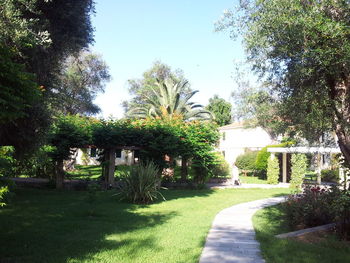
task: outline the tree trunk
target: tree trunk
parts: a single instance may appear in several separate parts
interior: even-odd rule
[[[332,100],[333,104],[334,114],[334,122],[333,127],[338,138],[338,144],[341,151],[344,157],[346,165],[350,167],[350,98],[350,84],[349,77],[344,75],[341,82],[336,83],[335,81],[331,82],[333,84],[331,89],[330,96]]]
[[[105,172],[104,176],[105,182],[105,188],[108,189],[112,187],[113,187],[114,183],[115,162],[115,149],[110,149],[105,151],[105,162],[106,160],[105,167]]]
[[[182,182],[186,182],[188,177],[188,158],[184,157],[182,157],[181,166],[181,180]]]
[[[63,164],[63,160],[61,160],[56,162],[56,167],[55,171],[56,179],[56,189],[62,189],[64,184],[64,173]]]

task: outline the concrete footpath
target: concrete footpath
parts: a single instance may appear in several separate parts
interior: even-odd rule
[[[218,213],[215,218],[206,240],[205,246],[200,257],[200,263],[260,263],[265,262],[260,253],[260,247],[259,242],[255,240],[255,233],[252,222],[252,215],[258,210],[262,208],[280,203],[285,201],[285,197],[275,197],[266,199],[239,204],[225,209]]]

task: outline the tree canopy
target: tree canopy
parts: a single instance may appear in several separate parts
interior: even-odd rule
[[[27,151],[40,140],[44,139],[51,120],[51,109],[50,102],[55,94],[55,85],[58,85],[57,77],[61,64],[68,55],[78,52],[93,42],[93,30],[89,16],[94,12],[94,0],[69,0],[65,1],[53,0],[21,0],[15,1],[5,0],[1,2],[0,15],[0,47],[2,55],[1,66],[4,70],[6,77],[0,79],[0,85],[4,88],[0,94],[0,101],[6,101],[11,94],[12,108],[6,102],[6,115],[13,119],[0,122],[0,145],[14,145],[17,152]]]
[[[180,96],[183,96],[187,93],[192,91],[189,83],[180,69],[172,70],[170,66],[160,61],[155,61],[150,69],[146,70],[143,74],[141,78],[137,79],[138,78],[128,80],[129,92],[132,97],[131,101],[124,101],[123,106],[126,112],[133,109],[133,108],[137,108],[145,103],[144,98],[149,97],[153,95],[152,89],[157,89],[156,82],[164,82],[165,80],[169,80],[175,83],[180,83],[183,89],[180,92]]]
[[[283,106],[280,115],[310,140],[316,140],[323,132],[336,131],[340,148],[346,160],[350,162],[350,139],[349,135],[350,93],[349,79],[350,75],[350,35],[349,26],[350,6],[349,1],[342,0],[312,1],[288,0],[248,0],[241,2],[240,7],[234,11],[226,11],[223,19],[216,25],[219,30],[227,29],[231,30],[232,36],[239,34],[243,35],[244,41],[248,56],[248,61],[252,64],[253,68],[268,84],[281,101]]]
[[[202,105],[189,101],[198,91],[192,91],[187,93],[183,93],[186,88],[187,82],[182,83],[180,82],[174,82],[170,79],[166,79],[162,82],[157,80],[150,89],[149,95],[143,94],[140,99],[143,103],[139,106],[133,108],[127,112],[127,116],[133,118],[159,117],[160,118],[180,118],[186,120],[191,120],[195,119],[208,120],[212,118],[212,116],[210,112],[204,109]]]
[[[212,113],[214,117],[214,121],[220,126],[222,126],[230,124],[232,120],[232,115],[231,111],[232,109],[232,105],[228,102],[221,98],[217,95],[214,95],[213,97],[209,99],[209,103],[206,107],[207,110]]]
[[[74,115],[75,114],[91,115],[100,112],[100,108],[92,102],[98,93],[104,92],[105,85],[111,78],[108,67],[100,55],[91,52],[87,50],[81,50],[78,54],[70,55],[63,64],[61,71],[58,76],[59,85],[55,90],[53,107],[62,113]]]

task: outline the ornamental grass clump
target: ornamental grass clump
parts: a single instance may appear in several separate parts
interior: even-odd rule
[[[119,188],[120,191],[116,194],[123,200],[128,200],[134,203],[140,203],[145,204],[155,201],[159,196],[166,200],[160,192],[159,193],[160,178],[158,178],[159,170],[158,166],[151,162],[143,164],[143,163],[132,166],[129,172],[125,172],[122,176],[122,181]]]

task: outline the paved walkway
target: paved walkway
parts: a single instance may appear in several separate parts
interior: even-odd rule
[[[280,203],[284,201],[286,197],[276,197],[239,204],[225,209],[218,213],[215,218],[206,240],[206,241],[199,263],[261,263],[265,262],[260,253],[260,245],[255,239],[255,233],[252,222],[252,215],[258,210],[262,208]]]

